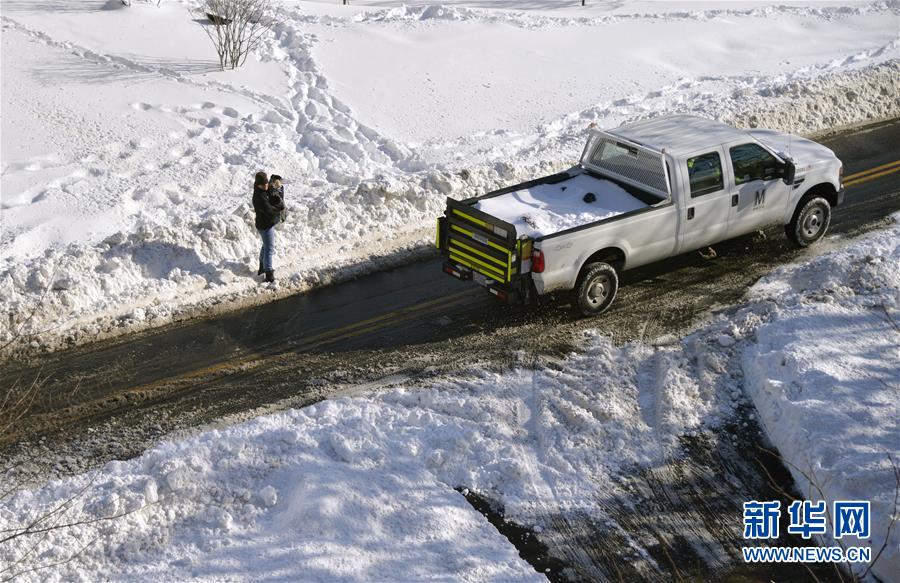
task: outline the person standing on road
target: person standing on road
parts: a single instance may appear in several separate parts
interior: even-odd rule
[[[275,225],[279,222],[280,214],[284,209],[283,202],[273,205],[269,197],[268,189],[269,185],[267,176],[265,172],[257,172],[254,179],[253,204],[255,215],[255,225],[262,239],[262,246],[260,251],[258,276],[265,273],[265,282],[275,282],[273,262],[273,258],[275,251]]]

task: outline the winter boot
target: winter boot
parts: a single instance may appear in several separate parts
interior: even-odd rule
[[[275,280],[274,274],[274,270],[268,270],[266,271],[265,272],[265,282],[274,282]]]
[[[259,264],[257,275],[262,275],[266,272],[265,271],[264,267],[261,261]]]

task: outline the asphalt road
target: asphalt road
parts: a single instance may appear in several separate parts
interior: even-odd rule
[[[612,309],[598,319],[579,319],[561,304],[534,309],[504,305],[470,282],[460,282],[442,273],[439,259],[417,263],[217,318],[182,324],[60,352],[28,364],[5,363],[0,370],[0,395],[38,381],[32,407],[0,441],[0,459],[28,458],[36,476],[68,474],[140,453],[162,435],[207,424],[228,423],[271,410],[303,405],[331,396],[466,370],[474,366],[505,368],[522,364],[513,353],[525,350],[536,366],[574,349],[578,331],[593,327],[621,342],[634,339],[650,340],[685,331],[711,310],[724,309],[738,302],[751,284],[777,266],[803,256],[788,243],[778,227],[715,246],[719,257],[709,261],[692,252],[623,274],[621,291]],[[846,204],[835,210],[829,236],[851,237],[884,224],[888,215],[900,209],[900,166],[887,166],[900,158],[900,119],[858,129],[823,140],[845,162]],[[748,454],[752,447],[737,452],[697,446],[698,454],[690,467],[694,482],[670,484],[670,491],[686,490],[679,503],[683,507],[677,529],[691,524],[728,540],[730,530],[716,526],[722,513],[742,496],[763,495],[757,456]],[[679,567],[635,570],[601,551],[602,527],[561,517],[554,532],[545,535],[550,552],[585,578],[658,575],[666,580],[679,572]],[[644,492],[649,504],[661,505],[654,482],[684,479],[685,468],[661,468],[654,475],[634,476],[637,496]],[[696,558],[686,575],[710,574],[739,581],[769,574],[730,572],[725,554],[719,562]],[[699,510],[696,503],[711,484],[730,477],[746,485]],[[653,557],[666,550],[664,534],[644,533]],[[785,471],[777,460],[766,460],[772,472]]]

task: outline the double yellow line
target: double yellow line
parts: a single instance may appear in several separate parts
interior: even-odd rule
[[[477,289],[471,288],[383,314],[338,328],[322,332],[306,338],[299,342],[292,345],[294,351],[306,351],[339,341],[347,340],[362,335],[377,331],[386,327],[442,311],[462,303],[470,302]]]
[[[865,182],[894,173],[900,171],[900,159],[895,161],[852,174],[843,178],[843,186],[847,187]]]
[[[280,351],[276,354],[266,354],[274,345],[260,347],[255,351],[236,358],[213,364],[188,372],[165,377],[145,384],[125,389],[121,392],[154,391],[175,383],[186,385],[223,376],[231,372],[246,372],[262,365],[295,358],[297,354],[307,353],[311,350],[379,331],[390,326],[446,311],[461,304],[470,303],[479,290],[475,288],[470,288],[370,318],[357,321],[341,327],[312,334],[297,342],[290,343],[290,349]]]

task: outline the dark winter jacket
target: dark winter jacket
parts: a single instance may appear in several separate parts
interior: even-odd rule
[[[283,202],[272,203],[266,190],[254,188],[253,197],[253,205],[255,213],[255,225],[257,229],[268,229],[279,223],[280,214],[284,209]]]
[[[270,184],[268,192],[269,194],[269,200],[273,207],[280,205],[282,210],[279,214],[279,222],[284,223],[286,220],[286,215],[284,199],[284,187],[283,185],[277,188],[274,187]]]

